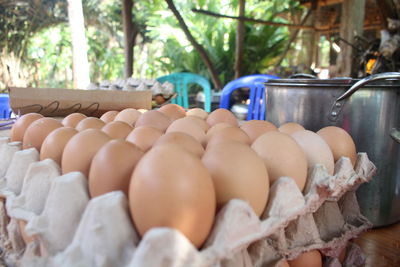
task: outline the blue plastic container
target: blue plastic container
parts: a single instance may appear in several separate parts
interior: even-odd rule
[[[9,95],[7,94],[0,94],[0,119],[9,119],[11,115],[12,111],[9,104]]]

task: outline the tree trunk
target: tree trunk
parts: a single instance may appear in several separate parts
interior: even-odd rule
[[[73,82],[75,88],[85,89],[90,83],[89,66],[87,54],[87,44],[85,34],[85,29],[83,13],[82,4],[81,0],[68,0],[68,9],[69,23],[71,30],[72,47],[73,57],[73,74],[74,84]]]
[[[138,34],[138,29],[136,25],[133,21],[132,13],[133,5],[133,0],[123,0],[123,7],[122,11],[123,15],[123,21],[124,43],[124,55],[125,59],[124,68],[124,77],[127,78],[131,77],[133,73],[134,53],[134,47],[136,42],[136,38]]]
[[[243,19],[239,19],[238,21],[237,28],[236,40],[235,57],[235,67],[234,65],[235,73],[235,78],[239,78],[241,75],[242,64],[243,58],[244,43],[245,27]],[[239,17],[244,17],[245,15],[245,0],[240,0],[239,3]]]
[[[166,0],[167,3],[169,7],[177,19],[181,28],[190,42],[193,46],[199,53],[208,70],[210,74],[215,87],[218,89],[222,89],[222,85],[217,73],[204,47],[195,40],[179,12],[176,8],[172,0]]]
[[[364,22],[365,8],[365,4],[366,0],[346,0],[342,3],[342,7],[341,9],[342,13],[341,18],[340,33],[340,37],[351,43],[355,42],[354,41],[354,37],[358,35],[362,36]],[[337,72],[338,76],[351,76],[353,67],[353,48],[344,42],[340,42],[340,47],[341,51],[338,57]]]

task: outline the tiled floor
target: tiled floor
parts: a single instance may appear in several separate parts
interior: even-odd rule
[[[386,227],[374,229],[364,233],[358,238],[357,238],[356,242],[362,249],[367,258],[366,261],[366,267],[378,267],[382,266],[395,267],[400,267],[400,223],[399,223]]]

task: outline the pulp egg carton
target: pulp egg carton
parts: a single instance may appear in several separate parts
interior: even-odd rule
[[[359,185],[370,180],[375,171],[375,167],[365,153],[359,153],[354,170],[349,158],[341,158],[335,165],[335,174],[330,176],[322,165],[317,165],[310,171],[304,193],[300,192],[295,182],[287,177],[281,177],[271,186],[268,204],[260,219],[253,211],[249,204],[242,200],[234,199],[227,203],[216,216],[213,228],[206,242],[200,250],[194,247],[187,238],[178,231],[170,228],[155,228],[149,231],[140,239],[133,226],[130,218],[127,198],[122,192],[116,191],[90,199],[88,192],[87,178],[78,172],[61,175],[59,166],[49,158],[40,162],[38,152],[34,149],[21,150],[20,142],[10,142],[5,138],[0,140],[0,196],[4,199],[0,204],[0,245],[8,265],[13,266],[225,266],[278,266],[283,259],[292,259],[309,250],[317,249],[327,256],[326,266],[341,266],[337,259],[341,250],[347,246],[348,241],[372,226],[360,213],[355,193]],[[348,246],[345,265],[356,266],[364,261],[359,249],[353,244]]]
[[[160,94],[167,98],[171,97],[174,93],[174,85],[167,81],[161,84],[156,79],[138,78],[133,78],[131,77],[127,79],[118,79],[114,81],[110,81],[106,80],[102,81],[97,85],[92,83],[86,88],[92,90],[113,90],[134,91],[138,91],[151,90],[153,96]]]

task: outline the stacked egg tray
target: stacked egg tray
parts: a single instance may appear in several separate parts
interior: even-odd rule
[[[317,249],[325,256],[324,266],[342,266],[338,259],[343,249],[347,249],[343,266],[362,266],[364,259],[360,249],[349,241],[371,226],[370,222],[360,214],[355,192],[359,185],[370,180],[376,169],[365,153],[359,153],[354,169],[348,158],[343,157],[336,162],[333,176],[329,175],[324,166],[317,165],[309,172],[305,190],[301,192],[292,178],[281,177],[271,186],[268,204],[261,217],[257,216],[247,202],[236,199],[229,201],[217,214],[212,231],[203,247],[199,250],[179,231],[169,228],[155,228],[147,232],[141,240],[132,225],[126,196],[118,190],[90,199],[87,179],[81,172],[71,172],[61,176],[60,166],[51,159],[39,160],[39,153],[33,148],[21,150],[21,142],[10,142],[6,136],[0,140],[0,195],[3,199],[0,203],[0,244],[3,258],[7,266],[210,266],[279,266],[287,259],[293,259],[302,253]],[[24,227],[26,232],[20,232]]]

